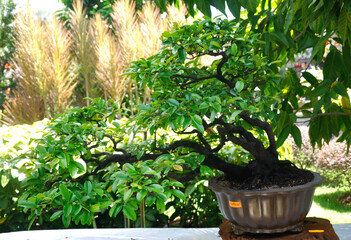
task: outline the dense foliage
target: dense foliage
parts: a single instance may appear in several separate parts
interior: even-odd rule
[[[342,143],[336,141],[336,139],[332,139],[329,145],[325,144],[323,146],[316,156],[315,166],[317,170],[324,176],[325,180],[325,184],[329,185],[333,187],[337,187],[339,188],[346,187],[347,190],[351,190],[351,170],[350,172],[351,159],[349,154],[347,154],[347,147],[346,143],[342,142]]]
[[[53,221],[60,219],[67,228],[71,223],[96,225],[96,217],[109,213],[109,217],[117,217],[120,212],[129,219],[136,220],[145,205],[163,213],[175,202],[182,208],[187,208],[183,216],[191,212],[190,204],[200,204],[206,206],[203,202],[187,199],[201,180],[200,176],[211,177],[219,171],[235,179],[248,179],[256,187],[283,167],[293,165],[288,161],[281,161],[277,150],[291,134],[297,145],[302,146],[302,136],[296,124],[299,115],[310,119],[310,135],[313,144],[318,143],[321,147],[323,140],[329,142],[334,134],[350,144],[351,120],[349,116],[350,101],[347,91],[350,85],[348,61],[351,51],[348,43],[349,29],[349,6],[341,1],[320,2],[304,0],[296,1],[250,1],[203,1],[197,6],[204,11],[211,4],[223,10],[222,4],[226,2],[236,17],[233,21],[206,18],[162,34],[163,45],[160,51],[148,58],[143,58],[133,63],[125,75],[135,80],[139,89],[150,89],[150,102],[138,105],[138,113],[128,119],[119,119],[123,114],[114,101],[92,100],[92,104],[84,108],[74,108],[52,120],[43,136],[35,141],[36,147],[16,160],[26,159],[25,166],[33,172],[23,182],[26,192],[19,198],[19,205],[29,212],[32,223],[43,216],[48,216]],[[318,63],[323,60],[323,79],[319,79],[305,71],[300,78],[293,69],[286,69],[286,64],[294,58],[294,54],[305,51],[308,47],[313,47],[311,59]],[[335,39],[343,45],[342,51],[333,46],[326,53],[324,48],[327,40]],[[246,9],[247,18],[239,19],[241,6]],[[189,12],[193,12],[194,1],[187,1]],[[171,219],[175,219],[182,212],[175,208]],[[201,212],[195,216],[207,216]],[[209,206],[214,202],[208,200]]]
[[[27,166],[33,173],[22,182],[27,190],[19,199],[19,203],[26,211],[30,210],[32,223],[42,215],[49,215],[52,221],[60,218],[67,228],[72,222],[79,224],[95,224],[95,217],[108,211],[110,217],[116,217],[121,212],[129,219],[136,220],[142,206],[153,207],[162,213],[166,210],[167,202],[178,198],[183,201],[178,206],[196,203],[200,207],[214,201],[202,202],[208,197],[200,197],[199,202],[186,200],[186,196],[190,196],[191,190],[200,181],[199,176],[210,177],[214,174],[213,170],[218,169],[236,178],[244,178],[249,176],[262,177],[275,170],[274,166],[287,163],[279,160],[272,128],[266,121],[270,121],[273,126],[279,121],[277,111],[272,105],[278,108],[281,103],[279,96],[282,92],[276,63],[270,63],[258,50],[263,43],[257,34],[248,31],[248,22],[206,19],[179,28],[174,32],[164,32],[162,50],[149,58],[136,61],[126,75],[134,77],[141,89],[148,87],[152,90],[150,104],[142,104],[138,107],[140,112],[127,120],[118,119],[119,114],[118,105],[112,101],[106,102],[100,99],[93,100],[91,105],[84,108],[73,108],[52,120],[42,138],[35,140],[36,148],[18,159],[27,158]],[[250,158],[242,158],[251,153],[257,162],[253,165],[245,167]],[[175,209],[172,219],[181,214],[179,210]],[[195,179],[192,183],[184,190],[184,183]],[[240,145],[243,149],[235,149],[235,145]],[[278,139],[278,145],[284,142]],[[267,133],[267,139],[262,134]],[[200,216],[201,212],[194,215]]]
[[[351,15],[351,6],[349,1],[336,0],[326,1],[302,0],[295,1],[289,0],[250,0],[246,1],[236,0],[203,1],[199,0],[184,0],[190,14],[195,14],[195,6],[206,15],[211,16],[210,5],[225,13],[225,4],[236,19],[242,18],[250,22],[252,31],[258,33],[265,42],[261,49],[269,60],[277,60],[285,63],[289,60],[293,61],[296,54],[303,52],[308,48],[312,48],[310,60],[306,65],[323,63],[323,78],[319,79],[308,71],[299,78],[291,74],[286,74],[284,78],[285,84],[282,97],[284,102],[280,111],[281,116],[280,129],[277,134],[284,138],[296,131],[293,126],[299,111],[310,120],[310,134],[312,143],[321,146],[323,141],[329,142],[333,136],[340,136],[339,141],[345,141],[350,145],[351,120],[348,115],[350,110],[350,99],[347,92],[351,86],[349,60],[350,53]],[[336,48],[333,44],[327,52],[326,44],[335,40],[342,47]],[[163,0],[164,4],[178,2],[178,0]],[[297,105],[300,99],[304,100],[304,106]],[[336,99],[343,99],[342,104],[335,103]]]
[[[30,172],[26,171],[26,168],[22,168],[24,162],[15,160],[17,157],[33,148],[31,141],[32,138],[39,138],[46,122],[46,120],[36,123],[31,126],[27,125],[14,126],[10,127],[0,127],[0,169],[1,167],[0,175],[1,179],[0,192],[0,231],[3,232],[20,230],[24,230],[29,223],[28,218],[29,214],[24,213],[22,208],[18,207],[18,198],[26,191],[21,186],[21,181],[25,174],[30,174]]]
[[[160,158],[156,161],[149,161],[139,162],[137,157],[139,149],[131,147],[133,158],[127,158],[125,154],[129,141],[135,143],[140,142],[147,144],[140,136],[128,137],[128,133],[116,131],[116,129],[124,129],[122,120],[117,121],[116,104],[108,103],[100,99],[95,99],[89,107],[72,109],[64,115],[60,115],[52,120],[42,138],[36,140],[37,147],[27,155],[27,161],[24,165],[33,173],[27,177],[23,183],[26,191],[19,200],[19,205],[30,211],[32,222],[41,215],[49,214],[52,221],[60,217],[67,228],[72,222],[79,224],[92,224],[95,220],[95,216],[102,212],[108,211],[110,217],[116,217],[121,210],[126,217],[133,220],[137,219],[136,211],[143,200],[146,207],[154,205],[160,212],[165,212],[166,200],[174,196],[184,200],[185,196],[178,188],[183,186],[180,182],[165,178],[164,172],[169,172],[181,167],[175,162],[170,162],[164,158]],[[122,149],[117,145],[123,145]]]

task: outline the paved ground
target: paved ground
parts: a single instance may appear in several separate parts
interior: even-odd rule
[[[221,240],[218,236],[218,228],[186,228],[151,228],[147,229],[100,229],[58,230],[27,231],[0,234],[0,240]],[[337,224],[333,225],[336,232],[340,239],[341,240],[351,240],[351,223],[349,224]]]

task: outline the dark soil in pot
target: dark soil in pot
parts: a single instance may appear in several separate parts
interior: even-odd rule
[[[218,185],[238,190],[263,190],[267,189],[280,188],[291,187],[305,184],[313,180],[313,175],[310,171],[299,169],[294,166],[290,165],[278,165],[276,170],[267,176],[260,176],[252,175],[242,180],[239,180],[230,176],[224,175],[218,179]]]

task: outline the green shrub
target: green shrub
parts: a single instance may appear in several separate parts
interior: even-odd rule
[[[24,167],[25,161],[18,161],[15,159],[23,154],[33,147],[30,140],[32,138],[36,138],[42,136],[41,132],[48,120],[43,120],[45,121],[38,122],[33,125],[25,125],[8,127],[4,126],[0,128],[0,177],[1,181],[0,188],[0,232],[3,232],[19,230],[24,230],[29,223],[28,218],[29,214],[24,213],[22,209],[17,206],[18,202],[18,198],[22,195],[25,190],[21,185],[21,181],[25,175],[31,173],[30,168]]]
[[[140,204],[144,201],[147,210],[151,208],[156,209],[160,212],[159,218],[164,218],[162,214],[166,209],[166,203],[175,198],[185,199],[184,194],[178,189],[183,187],[183,184],[173,179],[166,178],[164,172],[171,172],[181,168],[180,162],[175,161],[171,156],[163,155],[153,161],[138,161],[142,154],[148,155],[142,151],[143,144],[148,145],[153,139],[144,139],[143,134],[130,137],[130,132],[124,132],[124,126],[129,122],[124,119],[118,119],[117,105],[111,101],[107,102],[100,99],[95,99],[90,106],[82,108],[74,108],[52,120],[43,132],[43,136],[32,141],[35,147],[25,154],[18,157],[17,162],[23,162],[24,167],[32,170],[21,183],[26,190],[19,199],[19,206],[23,207],[24,212],[30,212],[30,225],[39,221],[44,218],[53,221],[60,218],[65,226],[69,227],[73,222],[77,225],[96,225],[96,218],[108,212],[109,218],[116,218],[121,211],[129,219],[136,221],[138,217]],[[138,157],[129,160],[124,158],[124,149],[128,149]],[[146,214],[153,222],[148,225],[155,226],[159,220],[151,212]],[[129,141],[141,143],[139,148],[129,147]]]
[[[316,160],[315,165],[318,171],[323,175],[325,184],[330,186],[339,188],[344,187],[351,190],[351,168],[350,170],[351,162],[351,157],[348,151],[347,143],[343,142],[338,142],[335,138],[328,143],[323,145],[323,146],[316,156]]]

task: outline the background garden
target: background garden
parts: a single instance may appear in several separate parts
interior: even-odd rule
[[[205,166],[201,167],[197,176],[187,183],[166,177],[155,169],[153,164],[164,164],[162,172],[186,172],[185,164],[192,165],[191,159],[172,159],[169,155],[147,165],[125,164],[122,170],[117,163],[101,167],[98,162],[85,163],[79,159],[81,153],[102,158],[104,153],[110,151],[122,151],[120,145],[143,158],[143,146],[153,144],[153,134],[148,134],[149,129],[133,126],[127,121],[139,112],[148,110],[152,90],[138,83],[136,79],[125,73],[135,60],[148,58],[160,50],[162,40],[172,36],[172,31],[185,24],[192,24],[196,10],[191,2],[165,1],[146,2],[140,1],[83,1],[62,1],[67,7],[49,20],[40,19],[29,9],[15,13],[14,1],[1,1],[0,11],[0,71],[0,101],[1,105],[0,152],[1,175],[0,196],[0,228],[2,232],[29,229],[97,227],[124,227],[126,218],[133,220],[131,226],[162,227],[166,225],[186,227],[216,227],[222,222],[214,195],[207,187],[208,178],[218,173]],[[350,109],[347,61],[350,51],[348,40],[351,26],[349,6],[342,1],[331,1],[324,4],[302,1],[226,1],[239,4],[243,11],[238,13],[237,6],[230,9],[235,17],[250,17],[250,25],[259,30],[267,23],[272,53],[270,57],[285,64],[298,53],[313,47],[311,59],[316,63],[324,63],[323,78],[319,79],[308,73],[297,75],[293,70],[282,75],[287,87],[283,97],[293,103],[291,108],[283,109],[278,120],[281,124],[279,138],[282,145],[279,150],[281,158],[291,160],[299,167],[318,171],[325,177],[324,186],[318,190],[314,200],[316,205],[311,214],[322,217],[328,216],[332,223],[351,222],[351,180],[349,148],[349,113]],[[309,96],[311,100],[302,110],[303,121],[299,121],[301,134],[296,132],[294,116],[295,105],[303,104]],[[247,156],[241,149],[232,146],[224,149],[231,162]],[[296,82],[309,82],[312,86],[307,95],[299,93]],[[209,4],[198,4],[198,8],[206,15],[210,15]],[[185,60],[182,49],[178,49],[174,55]],[[196,118],[187,124],[201,129]],[[214,102],[210,107],[220,112],[221,106]],[[336,9],[335,14],[323,18],[331,8]],[[178,101],[168,101],[169,107],[178,107]],[[201,64],[205,65],[216,60],[203,58]],[[162,138],[162,132],[157,132],[157,138],[167,142],[171,140]],[[224,12],[223,5],[212,3],[214,7]],[[309,120],[318,118],[311,126],[312,130],[307,127]],[[89,146],[76,144],[80,141],[94,143]],[[343,45],[342,51],[336,47],[336,42]],[[216,41],[212,41],[210,47],[217,48]],[[51,189],[57,182],[66,183]],[[299,24],[303,18],[310,24]],[[123,185],[129,181],[133,182],[132,186]],[[297,31],[295,38],[289,31]],[[268,34],[263,33],[262,38],[266,40]],[[56,156],[46,162],[49,155]],[[339,122],[337,127],[329,122]],[[140,144],[133,148],[131,142]],[[119,138],[117,143],[111,135]],[[308,14],[308,9],[313,12],[313,16]],[[186,120],[179,119],[182,125]],[[62,176],[58,181],[55,175]]]

